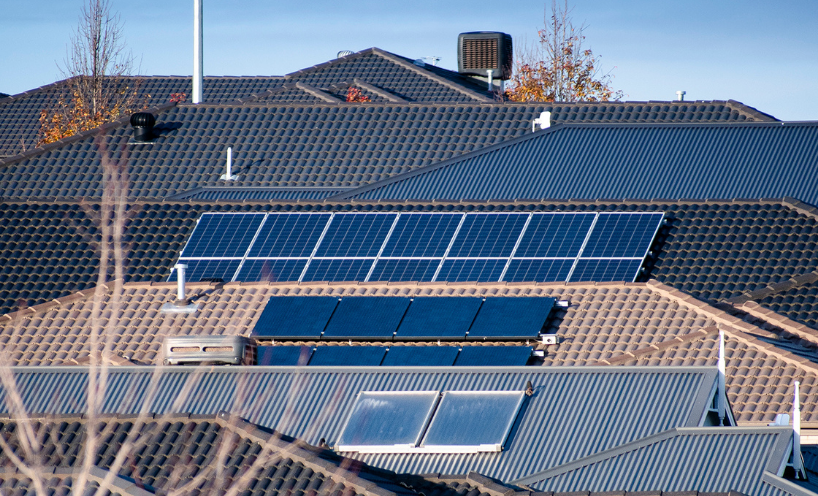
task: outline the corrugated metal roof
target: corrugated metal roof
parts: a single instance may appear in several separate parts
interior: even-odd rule
[[[400,367],[340,368],[238,367],[193,368],[111,367],[103,413],[136,413],[146,399],[153,413],[213,414],[224,409],[260,425],[317,445],[322,437],[333,446],[348,416],[358,391],[522,390],[530,380],[536,393],[526,401],[502,453],[427,455],[368,455],[357,457],[369,464],[399,472],[465,474],[472,471],[507,481],[537,472],[672,428],[698,425],[711,399],[717,370],[703,367],[634,368],[624,367],[487,367],[456,369],[450,367],[412,368]],[[23,401],[30,413],[75,414],[85,412],[87,368],[73,367],[14,367]],[[7,411],[6,402],[0,402],[0,411]]]
[[[777,473],[780,466],[788,458],[792,429],[785,427],[761,428],[677,428],[609,451],[550,470],[537,476],[514,481],[519,484],[526,484],[539,491],[569,492],[574,491],[648,491],[660,489],[664,491],[719,491],[734,490],[751,495],[758,494],[764,485],[762,479],[765,472]]]
[[[342,194],[337,198],[376,199],[502,199],[525,198],[570,199],[583,198],[630,199],[680,198],[718,199],[794,197],[811,204],[818,204],[818,122],[796,123],[688,124],[636,124],[562,125],[384,180]]]

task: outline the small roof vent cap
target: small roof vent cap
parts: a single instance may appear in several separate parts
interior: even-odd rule
[[[337,57],[335,58],[340,58],[348,56],[354,54],[354,52],[350,50],[342,50],[337,53]]]
[[[148,112],[141,112],[135,113],[130,117],[130,123],[133,128],[134,137],[134,141],[139,142],[150,142],[153,136],[153,131],[156,121],[154,115]]]

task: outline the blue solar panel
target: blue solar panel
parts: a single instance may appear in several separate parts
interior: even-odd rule
[[[488,297],[483,303],[469,332],[468,339],[501,338],[528,339],[536,339],[555,303],[555,298],[537,297]]]
[[[310,264],[302,281],[364,281],[375,259],[313,259]]]
[[[643,258],[649,248],[652,239],[663,217],[661,213],[638,214],[634,213],[602,213],[599,217],[586,246],[582,254],[582,258],[601,257],[624,257]]]
[[[399,219],[382,253],[382,257],[439,257],[443,256],[462,217],[462,214],[402,214]]]
[[[509,265],[503,280],[510,282],[556,282],[565,281],[574,262],[574,259],[564,260],[556,260],[530,259],[520,260],[514,259]]]
[[[264,214],[218,214],[208,213],[201,216],[181,256],[194,258],[203,257],[243,257],[250,245],[264,217]]]
[[[469,260],[445,260],[436,281],[448,281],[452,282],[469,281],[487,282],[498,281],[506,264],[506,259],[496,260],[487,260],[473,259]]]
[[[525,233],[515,254],[516,257],[563,257],[576,258],[591,225],[592,225],[595,214],[590,213],[570,214],[551,213],[547,214],[533,214]]]
[[[466,297],[415,297],[407,312],[396,334],[395,339],[464,339],[482,304],[482,298]]]
[[[580,259],[577,264],[571,277],[570,282],[579,282],[592,281],[605,282],[616,281],[633,282],[641,265],[642,260],[600,260],[596,259],[590,260],[584,259]]]
[[[268,301],[253,330],[254,336],[281,338],[305,338],[318,339],[330,319],[338,304],[338,298],[332,297],[294,296],[272,296]]]
[[[376,257],[395,219],[396,214],[336,214],[331,223],[316,253],[317,257]]]
[[[309,257],[325,226],[330,218],[330,214],[268,214],[249,255],[251,257]]]
[[[534,349],[528,346],[465,346],[461,350],[454,364],[456,366],[522,366],[526,365]]]
[[[440,262],[439,260],[417,260],[407,259],[391,260],[380,259],[377,263],[368,281],[431,281]]]
[[[300,366],[307,365],[313,350],[309,347],[301,346],[257,346],[257,364],[268,366]]]
[[[238,274],[236,280],[245,282],[252,281],[266,281],[270,282],[285,281],[297,281],[307,262],[305,258],[304,260],[246,260]]]
[[[452,257],[508,257],[513,249],[529,214],[475,214],[467,216],[448,255]]]
[[[365,346],[321,346],[316,348],[311,357],[309,362],[309,366],[379,366],[383,359],[387,349],[386,347]]]
[[[411,299],[400,297],[387,297],[375,296],[373,297],[346,297],[341,300],[333,316],[325,329],[324,338],[355,339],[374,339],[391,340],[409,305]]]
[[[459,348],[455,346],[393,346],[388,351],[382,363],[382,366],[452,366],[459,352]]]
[[[235,274],[241,260],[179,260],[179,263],[186,264],[188,267],[185,272],[185,280],[192,282],[198,282],[202,280],[216,280],[220,279],[225,282],[230,282]],[[174,270],[168,281],[177,281],[177,271]]]

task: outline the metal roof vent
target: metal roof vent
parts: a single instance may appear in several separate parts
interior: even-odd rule
[[[163,350],[163,364],[168,365],[188,365],[211,364],[246,365],[254,365],[255,359],[255,348],[249,339],[239,336],[170,336],[165,339]]]
[[[176,300],[170,303],[166,303],[161,307],[160,311],[164,313],[194,313],[198,308],[198,304],[192,302],[185,295],[185,273],[187,268],[186,264],[177,263],[174,267],[177,274],[177,296]]]
[[[348,56],[353,54],[354,52],[350,50],[342,50],[337,53],[337,57],[335,58],[340,58]]]
[[[462,74],[471,74],[503,80],[511,78],[513,56],[512,39],[510,35],[499,32],[468,32],[459,34],[458,39],[458,72]]]
[[[684,96],[686,95],[686,91],[680,91],[682,90],[676,92],[676,94],[679,102],[684,101]]]
[[[133,128],[133,138],[135,142],[145,143],[146,142],[150,142],[153,137],[153,129],[155,125],[155,118],[152,113],[145,112],[133,113],[130,119],[130,123]]]

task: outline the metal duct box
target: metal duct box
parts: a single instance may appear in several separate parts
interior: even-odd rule
[[[255,350],[249,339],[239,336],[182,336],[166,338],[163,349],[165,365],[227,364],[232,365],[253,365],[255,361]]]
[[[458,72],[462,74],[472,74],[487,77],[489,70],[494,78],[504,80],[510,79],[512,71],[513,50],[511,35],[499,32],[469,32],[458,35]]]

